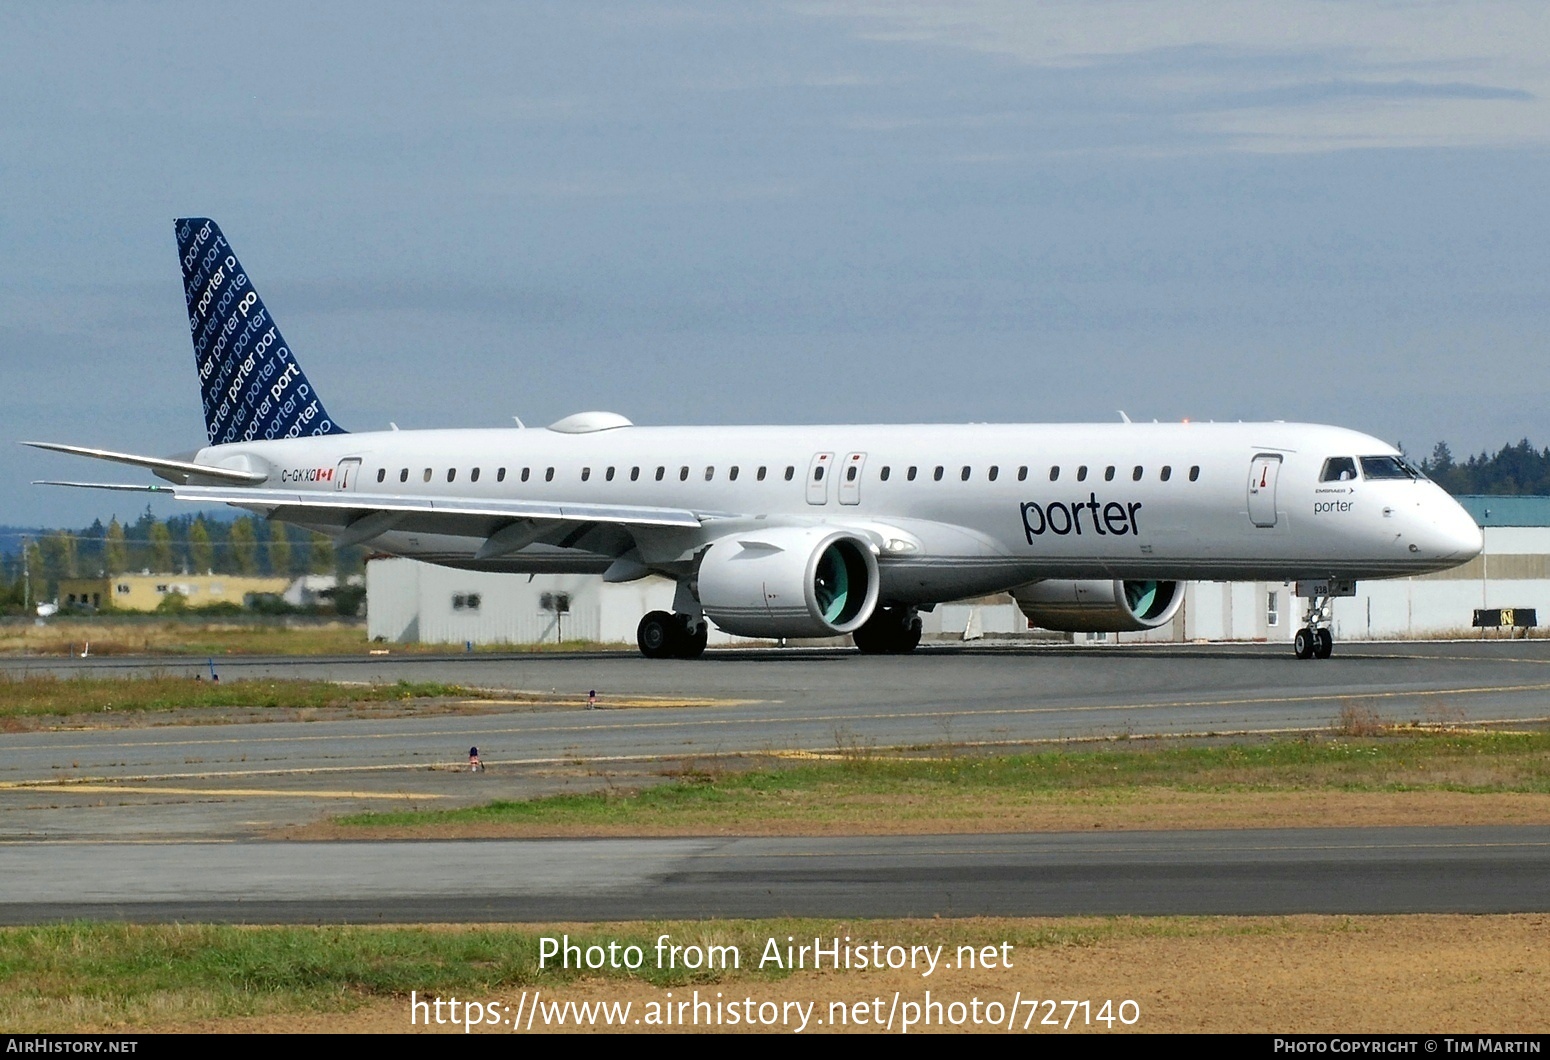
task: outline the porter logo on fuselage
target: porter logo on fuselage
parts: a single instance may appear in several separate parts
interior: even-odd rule
[[[1057,501],[1042,505],[1036,502],[1025,502],[1020,505],[1022,521],[1028,544],[1034,544],[1036,538],[1048,532],[1058,536],[1084,534],[1083,515],[1090,512],[1088,530],[1101,536],[1116,535],[1139,535],[1136,513],[1143,507],[1141,502],[1098,502],[1095,493],[1090,493],[1087,501],[1076,500],[1068,504]]]

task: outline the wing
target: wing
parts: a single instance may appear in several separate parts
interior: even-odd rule
[[[348,492],[328,493],[252,487],[173,485],[142,485],[46,480],[35,484],[156,493],[184,501],[209,504],[220,503],[261,510],[273,518],[284,521],[340,527],[335,542],[342,546],[358,544],[392,530],[487,538],[476,560],[506,554],[539,540],[563,524],[576,524],[577,528],[602,526],[700,529],[702,516],[690,510],[657,507],[551,503],[451,497],[409,498],[398,495]]]

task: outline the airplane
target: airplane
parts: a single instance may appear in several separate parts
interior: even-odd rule
[[[1174,618],[1189,580],[1286,580],[1309,605],[1293,646],[1298,659],[1330,657],[1332,599],[1354,594],[1357,579],[1398,577],[1448,569],[1480,553],[1483,535],[1469,515],[1395,448],[1351,429],[1296,423],[1155,423],[647,427],[610,412],[580,412],[542,428],[347,431],[332,419],[218,226],[206,217],[174,221],[210,444],[167,459],[44,441],[26,445],[144,468],[171,485],[49,481],[42,484],[153,492],[200,504],[225,503],[379,552],[465,569],[527,573],[593,573],[612,583],[659,575],[677,583],[672,609],[643,616],[637,646],[649,658],[695,658],[704,652],[709,622],[733,635],[775,638],[849,637],[863,654],[905,654],[922,637],[919,612],[951,600],[1009,592],[1033,626],[1073,632],[1145,630]]]

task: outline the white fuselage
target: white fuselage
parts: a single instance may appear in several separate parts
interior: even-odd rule
[[[267,487],[301,494],[358,492],[432,501],[447,498],[686,509],[702,521],[695,531],[567,527],[507,555],[477,559],[496,523],[476,520],[432,533],[390,528],[369,540],[372,549],[451,565],[509,571],[605,571],[627,550],[653,572],[682,576],[691,571],[697,550],[720,537],[758,526],[833,524],[865,531],[878,543],[882,597],[896,603],[927,603],[1012,588],[1039,579],[1276,579],[1390,577],[1446,569],[1478,554],[1482,536],[1471,518],[1435,484],[1420,478],[1322,480],[1329,458],[1391,456],[1393,447],[1350,429],[1292,423],[683,427],[606,426],[599,430],[481,429],[376,432],[214,446],[199,451],[198,463],[264,471]],[[350,515],[291,517],[278,505],[255,506],[329,534],[344,531]]]

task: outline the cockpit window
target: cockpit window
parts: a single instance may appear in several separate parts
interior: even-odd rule
[[[1419,479],[1423,477],[1419,470],[1401,457],[1393,456],[1360,457],[1363,476],[1368,479]]]
[[[1358,477],[1355,458],[1345,457],[1332,457],[1325,461],[1320,478],[1321,482],[1345,481],[1354,480]]]

